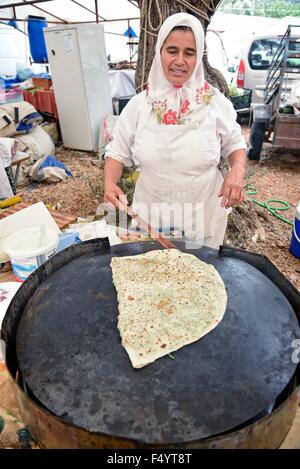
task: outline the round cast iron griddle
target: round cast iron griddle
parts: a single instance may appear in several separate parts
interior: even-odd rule
[[[175,352],[175,360],[166,356],[141,369],[134,369],[121,342],[117,328],[118,306],[110,266],[111,257],[138,254],[159,248],[155,242],[125,244],[112,247],[110,252],[98,255],[94,247],[90,252],[68,262],[44,281],[31,297],[20,320],[17,336],[17,354],[23,377],[36,398],[47,408],[65,421],[95,432],[135,439],[145,443],[158,443],[185,442],[209,437],[234,428],[256,416],[272,403],[289,382],[296,368],[291,359],[293,339],[299,336],[299,328],[295,313],[284,295],[268,278],[245,261],[233,258],[221,258],[216,250],[205,248],[189,252],[215,266],[224,280],[228,296],[228,306],[223,320],[216,328],[202,339]]]

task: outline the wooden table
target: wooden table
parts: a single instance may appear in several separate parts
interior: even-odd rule
[[[76,223],[77,217],[72,215],[61,212],[57,210],[47,208],[50,214],[56,223],[60,230],[64,230],[70,225]],[[24,202],[20,202],[16,204],[1,210],[0,211],[0,220],[16,213],[32,205]]]
[[[16,279],[12,270],[11,270],[7,272],[0,273],[0,283],[7,282],[15,282],[16,280]]]
[[[54,90],[34,90],[30,91],[26,90],[23,93],[24,100],[28,102],[33,105],[36,110],[45,113],[52,115],[58,120],[58,114],[56,104]]]

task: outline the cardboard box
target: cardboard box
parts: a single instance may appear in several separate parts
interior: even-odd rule
[[[34,88],[42,88],[49,91],[52,85],[52,79],[48,78],[44,78],[34,77],[32,79]]]

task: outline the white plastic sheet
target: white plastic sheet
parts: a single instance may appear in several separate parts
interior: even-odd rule
[[[7,176],[2,159],[1,157],[0,159],[0,198],[3,199],[11,197],[14,195]]]
[[[110,86],[111,90],[111,95],[112,99],[117,98],[123,97],[132,96],[136,94],[135,85],[135,70],[126,69],[124,70],[110,70],[109,73]]]
[[[297,80],[294,85],[293,85],[289,96],[288,99],[289,104],[293,107],[295,116],[296,115],[300,115],[300,80]]]

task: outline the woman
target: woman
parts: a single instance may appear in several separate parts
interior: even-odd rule
[[[204,48],[204,32],[200,21],[190,14],[178,13],[167,18],[159,32],[154,60],[150,72],[146,90],[132,98],[123,111],[116,125],[111,144],[107,147],[104,173],[105,179],[105,189],[104,200],[119,208],[127,201],[118,184],[124,165],[129,166],[134,163],[141,172],[136,185],[132,207],[157,228],[167,228],[174,225],[183,230],[187,238],[208,246],[217,248],[223,241],[226,228],[228,208],[243,200],[243,182],[246,161],[245,150],[246,146],[239,126],[236,122],[236,114],[230,101],[216,89],[204,81],[202,59]],[[224,180],[217,167],[221,156],[228,158],[231,170]]]

